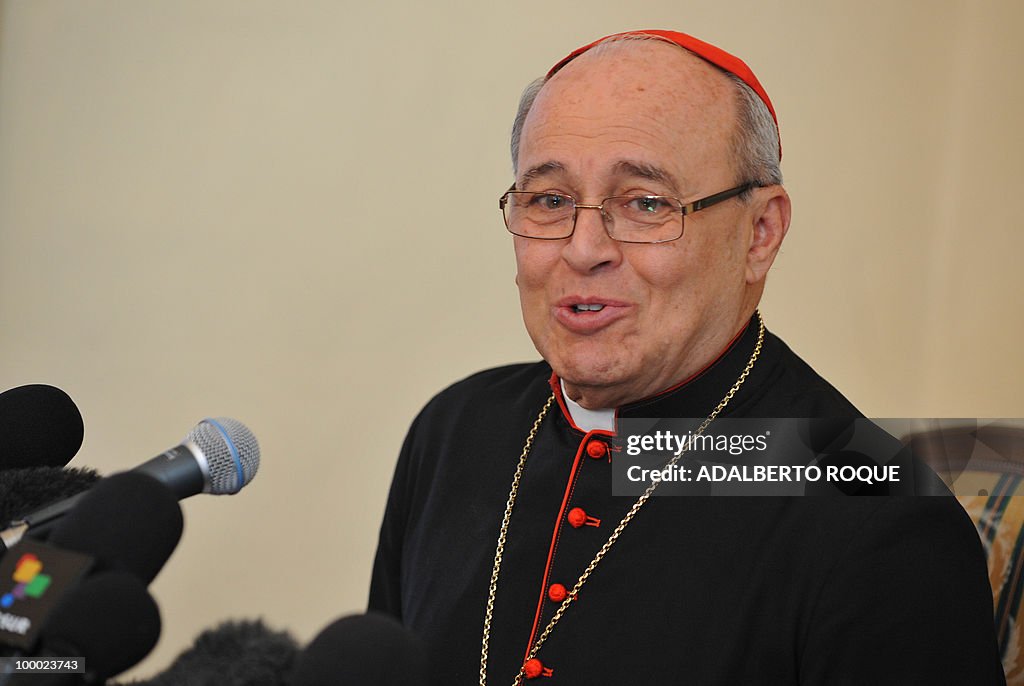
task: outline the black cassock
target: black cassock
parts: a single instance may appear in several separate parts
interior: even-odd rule
[[[1003,684],[992,619],[991,595],[981,542],[969,518],[953,497],[689,497],[651,497],[600,563],[537,654],[546,672],[528,683],[589,685],[602,684],[801,684]],[[489,648],[488,685],[509,686],[558,605],[559,586],[570,589],[636,498],[611,496],[611,471],[617,442],[608,432],[578,430],[565,409],[557,381],[545,363],[501,367],[471,376],[437,395],[416,418],[404,443],[390,492],[373,571],[369,607],[395,616],[428,643],[437,684],[478,685],[484,615],[497,538],[512,478],[530,428],[554,388],[558,400],[541,425],[525,467],[511,519],[496,596]],[[721,417],[861,417],[855,407],[772,334],[766,333],[761,356]],[[617,417],[705,417],[711,412],[745,368],[757,338],[756,317],[725,353],[699,375],[662,394],[618,409]]]

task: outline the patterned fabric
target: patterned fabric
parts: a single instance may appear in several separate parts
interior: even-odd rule
[[[993,590],[995,623],[1002,661],[1008,685],[1024,685],[1024,637],[1018,625],[1024,588],[1024,497],[1012,497],[1024,495],[1024,476],[986,471],[969,471],[961,474],[956,481],[956,493],[975,493],[979,495],[957,495],[958,499],[977,526],[987,554],[990,582]]]

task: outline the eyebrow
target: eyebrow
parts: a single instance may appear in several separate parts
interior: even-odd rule
[[[618,175],[636,177],[656,182],[666,186],[672,190],[676,194],[680,193],[681,187],[675,178],[667,171],[659,167],[643,163],[627,161],[618,161],[613,168],[614,172]]]
[[[674,193],[678,195],[681,191],[681,186],[675,177],[663,168],[640,162],[624,160],[619,160],[613,167],[613,174],[617,176],[625,176],[650,180],[668,187]],[[521,188],[531,181],[555,173],[566,173],[566,168],[562,163],[552,160],[533,167],[522,174],[517,184]]]
[[[522,188],[530,181],[543,176],[557,172],[565,172],[565,167],[561,163],[553,161],[549,161],[534,167],[526,171],[520,178],[518,183]]]

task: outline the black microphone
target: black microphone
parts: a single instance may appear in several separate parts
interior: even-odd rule
[[[73,496],[88,490],[100,477],[95,470],[84,468],[63,468],[48,466],[5,470],[0,471],[0,526],[5,527],[0,533],[0,559],[7,550],[8,540],[12,546],[20,539],[24,529],[16,525],[25,515],[59,499]]]
[[[179,542],[183,528],[183,517],[175,495],[164,485],[146,474],[134,472],[124,472],[105,478],[82,496],[77,506],[64,518],[58,522],[48,540],[49,545],[96,558],[106,569],[129,572],[148,584],[156,576]]]
[[[150,475],[164,484],[180,499],[202,492],[220,495],[236,493],[253,479],[259,466],[260,452],[257,440],[250,430],[239,421],[228,418],[204,419],[189,433],[181,444],[151,459],[133,470]],[[17,542],[27,532],[35,538],[45,538],[52,530],[55,523],[77,504],[84,494],[80,494],[57,502],[26,515],[0,533],[0,537],[8,547]]]
[[[49,615],[40,635],[39,647],[31,655],[36,658],[84,658],[85,674],[16,674],[8,682],[13,685],[61,686],[84,683],[101,683],[106,679],[122,672],[141,661],[155,646],[160,634],[161,624],[158,607],[143,583],[133,575],[122,572],[106,572],[89,578],[66,595]]]
[[[191,647],[181,653],[167,669],[144,681],[133,681],[130,686],[197,686],[209,684],[219,686],[291,686],[288,679],[299,649],[294,638],[286,632],[269,630],[260,620],[226,621],[200,634]]]
[[[30,467],[0,471],[0,526],[5,528],[15,521],[19,521],[27,514],[56,501],[76,495],[89,489],[100,479],[100,475],[91,468]]]
[[[370,613],[340,618],[319,633],[299,657],[292,678],[292,686],[427,686],[430,676],[427,649],[417,637],[392,618],[382,614]]]
[[[0,469],[10,469],[47,466],[63,467],[75,456],[82,444],[84,429],[82,417],[73,400],[63,390],[48,385],[34,384],[12,388],[0,394]]]
[[[154,578],[172,552],[181,536],[183,521],[177,499],[166,486],[146,474],[127,472],[104,479],[83,496],[78,506],[60,521],[46,545],[27,537],[12,548],[0,563],[0,577],[19,582],[0,599],[0,607],[5,608],[0,629],[3,644],[17,649],[20,657],[35,649],[51,624],[57,607],[82,596],[81,586],[91,582],[90,575],[129,574],[143,587]],[[115,596],[113,606],[119,602]]]

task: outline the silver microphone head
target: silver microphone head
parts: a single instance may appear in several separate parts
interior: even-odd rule
[[[256,438],[246,426],[235,419],[220,417],[204,419],[191,430],[185,440],[194,444],[205,458],[207,464],[204,470],[207,476],[204,492],[220,495],[236,493],[253,479],[258,469],[260,460],[260,449]]]

